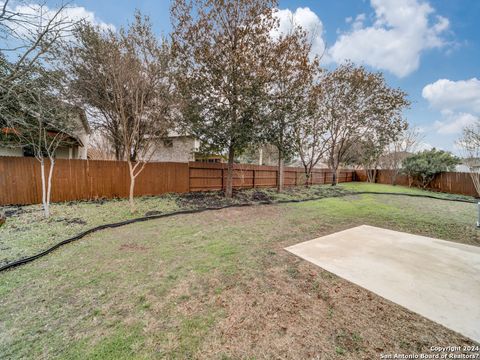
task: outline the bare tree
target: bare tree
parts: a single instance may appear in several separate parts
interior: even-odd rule
[[[346,165],[350,165],[365,170],[367,177],[367,182],[373,183],[376,181],[379,164],[381,157],[384,155],[386,147],[386,140],[379,138],[375,138],[367,135],[366,137],[358,140],[350,146],[346,154],[343,163]]]
[[[386,168],[385,164],[394,165],[398,165],[400,171],[401,161],[399,158],[405,156],[397,152],[389,153],[389,145],[398,146],[406,139],[410,143],[410,138],[407,138],[412,132],[407,130],[407,123],[404,121],[404,128],[397,127],[389,128],[374,128],[362,138],[355,141],[349,148],[345,156],[345,163],[358,166],[366,171],[367,181],[373,183],[376,181],[378,169],[379,167]]]
[[[457,143],[463,152],[463,162],[468,166],[470,175],[473,183],[478,195],[480,196],[480,168],[479,164],[480,160],[480,121],[478,121],[474,124],[464,128],[462,136]]]
[[[232,197],[232,192],[234,159],[250,145],[258,140],[259,126],[265,106],[266,85],[269,79],[269,62],[271,58],[271,31],[277,25],[272,13],[276,4],[276,0],[227,0],[223,1],[203,0],[174,0],[171,10],[173,28],[172,37],[177,69],[177,85],[182,101],[182,115],[188,132],[199,139],[204,151],[228,152],[228,165],[225,196]]]
[[[66,72],[69,77],[68,81],[71,97],[71,101],[86,109],[93,129],[97,134],[101,134],[106,142],[112,147],[116,160],[123,160],[125,156],[125,149],[121,132],[120,116],[113,105],[112,98],[113,86],[112,75],[114,63],[110,55],[120,51],[117,35],[112,29],[104,31],[88,23],[76,25],[74,32],[74,36],[77,42],[65,43],[59,54],[63,63],[66,67]]]
[[[135,182],[155,151],[157,142],[166,136],[172,125],[172,84],[170,76],[170,50],[165,40],[160,44],[154,35],[148,18],[136,13],[134,22],[127,28],[122,28],[117,32],[110,30],[103,32],[99,29],[87,24],[82,24],[76,31],[77,44],[66,49],[67,71],[70,75],[72,93],[85,104],[95,109],[104,116],[104,129],[113,139],[117,156],[121,155],[128,164],[130,177],[129,200],[131,211],[135,211],[134,198]],[[88,72],[93,69],[93,74]]]
[[[379,165],[384,169],[388,169],[392,171],[391,182],[395,186],[397,178],[401,171],[403,161],[410,155],[418,150],[418,144],[422,141],[423,137],[417,128],[409,127],[403,131],[391,142],[387,145],[385,153],[379,160]]]
[[[52,51],[63,38],[70,36],[72,28],[77,22],[70,19],[66,14],[67,4],[63,3],[55,10],[49,11],[45,3],[29,3],[22,1],[15,1],[5,0],[0,6],[0,38],[3,42],[0,46],[0,51],[9,61],[8,71],[0,80],[0,85],[6,94],[7,87],[15,84],[14,80],[27,74],[51,55]]]
[[[47,71],[47,62],[61,39],[68,37],[74,23],[66,14],[67,5],[62,4],[54,11],[48,9],[44,3],[32,4],[21,1],[14,2],[6,0],[0,5],[0,68],[0,127],[2,131],[0,138],[2,145],[26,148],[41,162],[42,200],[45,214],[48,218],[55,155],[57,148],[75,141],[71,134],[76,124],[72,117],[79,116],[61,99],[59,83],[62,74],[54,71]],[[51,160],[47,176],[45,168],[45,158]]]
[[[406,95],[403,91],[391,88],[387,85],[381,73],[370,73],[364,68],[355,66],[351,63],[346,63],[325,75],[320,82],[321,101],[318,102],[320,115],[326,127],[326,136],[325,140],[328,144],[327,158],[329,166],[334,171],[332,185],[337,185],[337,174],[339,167],[345,160],[351,146],[361,139],[374,133],[379,134],[398,134],[406,125],[401,115],[402,109],[409,105]]]
[[[69,147],[79,143],[75,135],[81,123],[81,111],[69,105],[63,101],[58,90],[59,78],[62,74],[56,74],[37,67],[37,74],[30,73],[28,78],[24,77],[15,79],[15,85],[10,88],[15,90],[8,92],[9,96],[4,95],[1,109],[0,122],[2,126],[2,143],[7,145],[19,146],[36,158],[40,162],[42,191],[42,201],[45,217],[50,217],[50,203],[56,154],[58,149],[64,146]],[[48,172],[47,174],[46,160],[48,160]]]
[[[88,151],[88,158],[92,160],[117,160],[116,155],[110,141],[108,139],[108,135],[103,132],[102,133],[102,129],[97,129],[92,132],[89,138]]]

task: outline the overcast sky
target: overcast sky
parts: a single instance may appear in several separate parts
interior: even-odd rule
[[[389,85],[406,90],[412,103],[411,109],[404,113],[411,125],[418,127],[424,134],[425,147],[432,146],[456,152],[455,142],[464,126],[473,123],[480,115],[480,26],[478,20],[480,16],[480,0],[444,0],[440,1],[402,0],[281,0],[278,13],[283,28],[289,25],[291,18],[314,35],[314,51],[323,54],[323,65],[330,68],[347,59],[385,73]],[[170,32],[169,12],[170,0],[79,0],[72,3],[71,17],[87,17],[90,21],[107,26],[119,27],[130,20],[136,8],[149,15],[158,34],[166,35]],[[48,4],[52,9],[59,2],[48,0]]]

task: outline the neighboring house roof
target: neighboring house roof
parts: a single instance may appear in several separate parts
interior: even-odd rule
[[[72,142],[79,146],[83,147],[84,145],[80,137],[81,133],[91,134],[91,130],[87,120],[86,114],[84,110],[78,107],[71,107],[73,113],[79,116],[72,116],[72,119],[76,124],[78,131],[66,132],[62,132],[66,135],[64,140],[68,142]],[[0,129],[0,132],[4,135],[18,134],[19,130],[9,127],[4,127]],[[47,130],[47,133],[52,136],[61,133],[63,133],[53,129],[51,130]]]
[[[63,133],[66,135],[64,139],[66,142],[70,142],[75,143],[80,146],[84,146],[82,142],[77,136],[66,133]],[[1,133],[5,134],[3,135],[15,134],[19,134],[19,130],[13,129],[15,128],[9,128],[5,127],[0,130]],[[53,131],[47,131],[47,134],[53,137],[54,136],[60,133],[60,132],[51,130]]]
[[[78,113],[79,117],[79,119],[84,130],[87,134],[91,134],[91,129],[88,122],[85,110],[84,110],[79,107],[75,107],[75,111]]]

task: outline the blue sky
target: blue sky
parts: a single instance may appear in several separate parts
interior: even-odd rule
[[[287,26],[291,19],[313,34],[316,51],[325,50],[323,61],[325,67],[331,68],[346,59],[364,64],[371,69],[382,71],[391,86],[400,87],[408,93],[413,106],[404,113],[410,124],[419,128],[423,133],[425,146],[433,146],[457,152],[454,142],[460,135],[462,127],[476,121],[480,115],[480,26],[477,21],[480,16],[480,1],[476,0],[344,0],[340,1],[324,0],[281,0],[278,13],[283,26]],[[85,8],[78,13],[89,11],[92,21],[111,24],[117,27],[128,22],[136,8],[150,16],[156,32],[166,35],[170,30],[169,12],[170,0],[77,0],[72,6]],[[55,1],[48,1],[49,7],[55,7]]]

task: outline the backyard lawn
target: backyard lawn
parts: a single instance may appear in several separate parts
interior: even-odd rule
[[[319,200],[297,203],[231,208],[154,220],[102,231],[65,246],[34,262],[0,274],[0,358],[124,359],[141,358],[259,359],[263,358],[358,359],[377,359],[381,353],[428,353],[431,346],[472,344],[470,340],[296,257],[283,250],[287,246],[362,224],[366,224],[480,246],[480,237],[475,227],[476,204],[422,198],[354,193],[366,191],[425,193],[420,190],[382,185],[348,183],[333,189],[328,186],[293,189],[280,197],[273,191],[247,191],[237,194],[236,203],[298,198],[325,197]],[[100,224],[144,215],[181,209],[226,204],[215,194],[178,195],[138,199],[138,214],[130,215],[124,201],[84,202],[52,205],[53,217],[43,221],[38,206],[11,208],[6,225],[0,229],[0,264],[34,253],[81,230]],[[433,194],[440,197],[453,197],[445,194]]]

